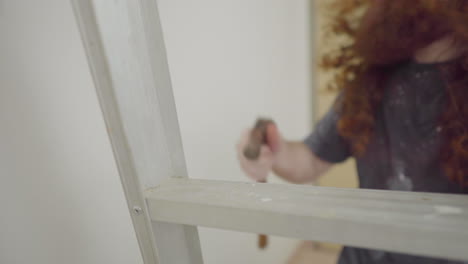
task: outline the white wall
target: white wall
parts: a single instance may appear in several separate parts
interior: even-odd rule
[[[0,207],[0,264],[65,264],[142,263],[140,254],[114,161],[83,50],[69,1],[59,0],[1,0],[0,5]]]
[[[30,263],[61,264],[142,263],[140,255],[91,79],[69,2],[61,0],[1,0],[0,8],[0,160],[0,264]],[[170,63],[190,176],[197,178],[214,178],[224,180],[245,180],[235,161],[234,145],[241,130],[251,125],[257,114],[265,114],[275,118],[288,138],[302,138],[309,130],[310,113],[309,96],[306,0],[159,0],[168,49]],[[223,263],[283,263],[296,243],[290,239],[273,238],[271,247],[265,252],[257,252],[255,235],[204,229],[200,230],[206,264]]]
[[[234,149],[235,144],[242,130],[251,125],[259,114],[273,117],[277,121],[285,135],[292,139],[300,139],[310,132],[311,109],[309,59],[311,48],[309,44],[308,0],[158,0],[168,53],[169,62],[187,162],[190,177],[224,180],[246,181],[238,166]],[[275,238],[271,240],[271,247],[262,253],[257,250],[255,235],[205,229],[201,228],[200,235],[206,264],[271,263],[283,263],[298,242],[289,239]]]

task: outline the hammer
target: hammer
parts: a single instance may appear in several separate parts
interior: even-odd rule
[[[261,146],[268,143],[267,140],[267,125],[275,123],[269,119],[259,118],[256,122],[251,132],[248,144],[245,148],[243,153],[246,158],[253,161],[257,160],[259,158],[261,150]],[[258,247],[261,249],[265,249],[268,244],[268,236],[261,234],[258,237]],[[266,183],[266,180],[258,182]]]

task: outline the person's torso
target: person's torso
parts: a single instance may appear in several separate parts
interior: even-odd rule
[[[374,136],[364,156],[356,158],[360,184],[361,188],[409,191],[466,194],[468,190],[462,188],[448,179],[443,170],[439,161],[441,139],[440,132],[442,128],[438,126],[438,121],[443,109],[446,96],[443,77],[437,65],[428,65],[413,63],[408,63],[395,70],[391,75],[386,84],[384,97],[377,119]],[[339,264],[388,264],[392,263],[405,264],[459,264],[465,262],[459,262],[400,254],[381,251],[345,247],[340,257]]]
[[[448,193],[468,193],[468,189],[463,189],[457,184],[450,181],[443,171],[440,161],[440,145],[441,141],[440,134],[442,128],[438,125],[445,101],[445,86],[442,75],[439,70],[437,65],[429,65],[413,63],[408,63],[400,67],[393,72],[387,82],[384,96],[380,110],[377,116],[375,133],[365,155],[357,159],[360,188],[383,189],[405,191]]]

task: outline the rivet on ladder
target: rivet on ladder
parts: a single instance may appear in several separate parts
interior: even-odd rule
[[[143,209],[142,208],[138,206],[134,206],[133,208],[133,212],[137,215],[139,215],[143,213]]]

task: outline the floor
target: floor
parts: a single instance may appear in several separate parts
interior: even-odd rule
[[[321,248],[317,247],[317,245],[312,242],[303,242],[291,256],[287,264],[316,264],[314,263],[321,264],[336,264],[338,256],[338,251],[333,249]]]

